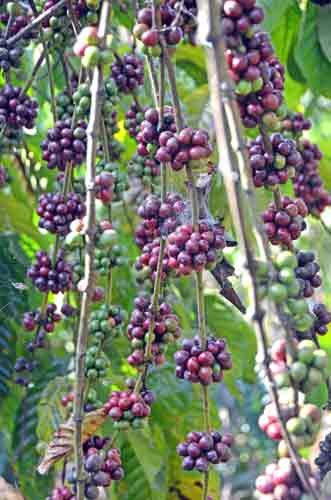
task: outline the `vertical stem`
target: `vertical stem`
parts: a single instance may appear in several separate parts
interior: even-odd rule
[[[77,489],[76,500],[83,500],[84,495],[82,432],[84,398],[86,382],[85,377],[85,358],[88,342],[88,324],[90,303],[94,288],[95,276],[94,264],[96,219],[95,208],[95,187],[96,165],[97,142],[100,126],[103,71],[101,65],[94,68],[91,89],[91,105],[89,122],[87,130],[87,149],[86,168],[87,216],[85,267],[85,289],[83,293],[76,350],[74,416],[74,452],[77,482]],[[111,12],[111,0],[103,0],[98,31],[99,38],[104,46],[108,22]]]

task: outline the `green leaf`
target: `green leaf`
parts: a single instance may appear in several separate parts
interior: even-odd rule
[[[321,48],[318,37],[317,26],[317,8],[309,3],[302,19],[300,31],[297,44],[295,48],[295,55],[296,61],[301,71],[313,93],[321,94],[327,97],[331,97],[331,88],[329,83],[331,79],[331,64],[325,56]]]
[[[324,54],[327,58],[330,63],[331,61],[331,34],[330,30],[331,22],[331,6],[326,6],[322,9],[319,9],[317,16],[318,38],[322,49]]]
[[[38,418],[37,435],[40,441],[48,443],[52,440],[54,431],[58,428],[61,423],[65,422],[66,418],[66,413],[64,408],[61,404],[61,398],[66,393],[67,385],[65,377],[57,377],[48,384],[42,393],[37,412],[38,412]]]
[[[282,0],[280,3],[279,0],[258,0],[258,5],[262,7],[265,13],[265,17],[263,23],[264,28],[269,32],[273,31],[283,20],[286,15],[289,8],[296,4],[295,0]]]
[[[225,373],[225,382],[228,388],[238,396],[239,396],[236,386],[236,381],[240,378],[248,382],[254,382],[255,378],[254,366],[256,351],[256,340],[254,332],[251,326],[244,321],[242,317],[235,308],[229,305],[214,291],[206,291],[205,298],[207,323],[212,335],[226,339],[228,347],[233,359],[233,368],[229,371]]]

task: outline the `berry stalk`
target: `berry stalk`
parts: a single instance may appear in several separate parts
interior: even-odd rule
[[[95,247],[95,229],[96,225],[95,202],[96,153],[98,132],[100,128],[101,110],[101,91],[103,80],[103,66],[99,65],[94,68],[91,89],[91,106],[89,123],[87,131],[86,183],[87,197],[87,220],[85,266],[85,289],[83,293],[80,315],[80,319],[76,350],[74,413],[75,430],[74,435],[75,460],[77,483],[77,500],[82,500],[84,495],[82,432],[82,427],[85,385],[85,354],[87,350],[89,309],[93,292],[95,277],[94,263]],[[108,21],[110,17],[112,4],[111,0],[103,0],[98,31],[99,38],[104,43],[106,37]]]

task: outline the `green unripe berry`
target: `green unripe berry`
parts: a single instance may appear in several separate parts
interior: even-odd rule
[[[307,373],[307,368],[305,364],[301,362],[296,362],[291,365],[290,370],[290,374],[293,380],[297,383],[299,383],[306,379]]]
[[[82,65],[86,68],[91,68],[96,66],[100,63],[101,57],[101,53],[100,49],[96,46],[89,45],[85,50],[84,55],[82,59]]]
[[[279,272],[279,279],[282,283],[287,284],[291,284],[296,278],[295,279],[295,274],[293,270],[289,268],[282,268]]]
[[[308,310],[309,312],[309,307],[306,301],[301,299],[302,300],[288,299],[287,303],[286,304],[291,313],[295,316],[299,316],[304,315]]]
[[[287,421],[286,426],[287,430],[292,434],[299,436],[303,434],[306,430],[306,426],[304,420],[300,418],[296,417],[292,418],[291,418]]]
[[[304,363],[309,364],[313,361],[314,353],[316,349],[316,347],[313,341],[309,340],[304,340],[299,343],[298,348],[298,359]]]
[[[247,95],[252,92],[252,85],[249,81],[245,80],[240,80],[240,81],[236,86],[235,90],[237,94],[242,95]]]
[[[309,314],[305,314],[301,317],[295,320],[295,328],[300,332],[304,332],[309,331],[312,326],[313,326],[314,320],[312,316],[308,313]]]
[[[287,290],[285,286],[279,283],[273,283],[269,289],[269,294],[270,298],[277,304],[280,304],[284,302],[287,298]]]
[[[118,241],[118,234],[115,230],[111,229],[108,229],[102,233],[98,241],[98,243],[101,247],[108,248],[112,248],[114,244]]]
[[[316,349],[313,356],[313,366],[321,370],[325,369],[328,365],[328,356],[326,352],[321,349]]]
[[[307,381],[313,386],[311,387],[315,387],[323,383],[324,382],[324,378],[323,375],[319,369],[313,367],[309,369],[308,374],[308,379]]]

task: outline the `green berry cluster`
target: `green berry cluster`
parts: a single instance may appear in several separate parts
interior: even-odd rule
[[[327,377],[328,357],[325,351],[317,347],[313,341],[308,339],[298,342],[294,340],[291,355],[290,357],[286,351],[286,341],[283,339],[273,345],[271,353],[273,363],[271,363],[271,371],[273,372],[275,381],[279,388],[285,388],[290,387],[293,382],[301,392],[308,394],[321,384],[326,381]]]
[[[103,160],[98,163],[96,167],[96,171],[97,175],[105,173],[105,172],[111,174],[113,178],[112,191],[112,201],[115,202],[121,201],[123,197],[123,193],[128,190],[129,186],[127,176],[125,172],[121,172],[117,163],[111,162],[107,162]]]
[[[275,273],[268,288],[267,283],[269,270],[264,267],[260,269],[260,273],[262,284],[261,295],[267,291],[268,295],[277,305],[281,305],[285,314],[287,314],[293,330],[300,332],[308,332],[313,326],[314,322],[314,318],[310,312],[308,302],[302,296],[302,282],[296,276],[296,270],[299,265],[296,255],[288,251],[283,251],[278,254],[274,262]]]
[[[136,155],[128,162],[128,173],[129,177],[139,178],[145,187],[155,186],[155,184],[159,178],[160,174],[160,164],[155,160],[151,158],[147,158],[137,155]]]
[[[109,363],[102,351],[104,342],[111,336],[115,336],[119,334],[121,330],[121,326],[125,318],[123,312],[119,306],[103,304],[96,310],[91,313],[89,325],[89,330],[91,342],[86,354],[86,376],[90,379],[94,380],[102,378],[106,376],[106,371]]]

